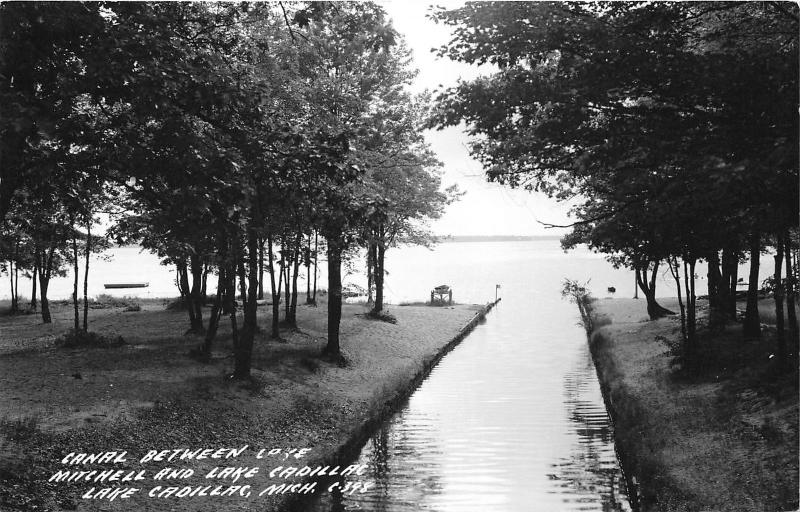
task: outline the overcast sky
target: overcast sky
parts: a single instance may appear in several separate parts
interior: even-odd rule
[[[450,128],[440,131],[426,131],[426,138],[444,165],[444,186],[456,183],[465,194],[460,201],[450,206],[445,216],[432,225],[434,232],[441,235],[558,235],[562,230],[546,229],[536,222],[563,223],[567,221],[565,206],[538,194],[487,183],[481,165],[470,157],[467,147],[468,138],[461,128]],[[395,27],[403,36],[413,52],[415,65],[420,70],[415,85],[416,90],[435,90],[455,84],[459,77],[469,79],[487,71],[465,64],[437,58],[430,50],[447,42],[451,37],[448,29],[426,18],[430,3],[392,0],[378,2],[385,7]],[[435,4],[451,7],[464,3],[440,1]]]

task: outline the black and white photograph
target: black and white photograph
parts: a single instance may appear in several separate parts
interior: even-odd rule
[[[800,512],[798,269],[800,254],[800,3],[785,1],[373,1],[0,1],[0,512]]]

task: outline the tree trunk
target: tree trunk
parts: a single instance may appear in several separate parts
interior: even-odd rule
[[[313,283],[312,298],[311,300],[313,304],[316,304],[317,283],[318,269],[318,232],[315,231],[315,236],[314,234],[315,241],[313,258],[314,256],[314,274]]]
[[[293,274],[292,281],[291,304],[289,310],[289,315],[287,315],[287,324],[296,327],[297,323],[297,308],[298,288],[297,283],[301,261],[300,260],[300,252],[302,240],[302,233],[297,233],[297,243],[294,254]]]
[[[776,253],[774,257],[775,264],[774,275],[774,289],[773,293],[775,305],[776,319],[776,326],[778,367],[781,371],[786,367],[787,352],[784,319],[784,290],[782,276],[782,267],[784,256],[784,246],[783,239],[779,236],[776,246]]]
[[[11,297],[11,305],[10,314],[15,314],[18,310],[18,300],[17,295],[14,288],[14,261],[12,258],[9,262],[9,274]]]
[[[718,292],[721,310],[727,319],[736,320],[736,298],[738,275],[738,261],[737,250],[732,247],[725,247],[722,252],[720,285]]]
[[[310,273],[311,265],[311,235],[309,234],[308,242],[306,247],[304,260],[304,264],[306,268],[307,283],[306,294],[306,304],[311,303],[311,277]]]
[[[197,323],[195,315],[195,310],[192,304],[191,298],[191,294],[188,276],[188,267],[185,261],[181,260],[176,264],[177,272],[177,282],[179,290],[181,294],[181,299],[183,304],[186,308],[189,317],[190,327],[184,334],[189,334],[193,332]]]
[[[211,270],[208,264],[203,264],[202,277],[202,281],[200,293],[200,297],[201,305],[205,304],[207,300],[207,277]]]
[[[19,266],[18,264],[14,266],[14,282],[13,293],[14,297],[15,307],[18,311],[20,310],[19,301],[19,282],[18,284],[19,276]]]
[[[19,301],[18,278],[19,244],[20,246],[19,237],[15,241],[12,256],[9,262],[9,275],[11,291],[11,309],[10,314],[15,314],[19,312]]]
[[[228,265],[225,271],[225,301],[226,303],[231,325],[232,344],[235,350],[239,343],[239,334],[237,322],[236,291],[236,256],[234,256]]]
[[[247,300],[247,295],[246,274],[244,264],[244,255],[242,254],[239,259],[237,263],[237,269],[239,285],[239,298],[242,305],[242,310],[244,313],[244,305]]]
[[[49,305],[49,301],[47,297],[47,293],[52,270],[52,264],[56,246],[55,244],[50,246],[46,259],[42,254],[39,266],[40,298],[41,298],[41,312],[43,323],[51,323],[52,321]]]
[[[49,284],[49,278],[46,278],[40,268],[40,272],[39,281],[40,281],[41,313],[43,323],[48,324],[52,322],[51,315],[49,307],[49,301],[47,297],[47,293]]]
[[[693,266],[688,263],[685,255],[683,259],[684,281],[685,286],[684,291],[686,299],[686,342],[684,352],[688,361],[693,361],[696,353],[696,330],[695,311],[693,305],[693,286],[690,282],[694,280]]]
[[[246,288],[246,299],[244,303],[244,322],[238,346],[235,351],[235,366],[233,378],[238,380],[250,378],[253,345],[257,324],[257,309],[258,277],[258,238],[252,226],[249,230],[247,243],[248,249],[249,270]],[[244,265],[240,262],[240,272],[244,273]]]
[[[32,311],[36,311],[38,309],[37,296],[37,287],[38,269],[38,265],[34,250],[34,266],[32,272],[32,288],[31,299],[29,307]]]
[[[218,274],[217,289],[209,320],[209,326],[205,336],[204,342],[201,349],[201,355],[204,361],[209,361],[211,357],[211,350],[213,342],[217,332],[221,315],[223,292],[226,286],[225,268],[223,264],[220,264]]]
[[[77,244],[77,233],[74,229],[74,221],[71,225],[73,229],[72,245],[73,253],[73,272],[74,276],[73,285],[73,292],[72,294],[74,310],[74,331],[77,333],[80,329],[80,320],[78,300],[79,265],[78,249]]]
[[[744,323],[744,335],[751,337],[760,337],[760,320],[758,308],[758,296],[759,286],[758,279],[759,275],[760,241],[760,233],[756,230],[751,234],[749,242],[750,260],[750,266],[747,299],[747,304]]]
[[[677,295],[680,311],[681,329],[684,354],[686,354],[687,344],[686,315],[686,310],[682,295],[682,290],[680,278],[680,270],[677,258],[673,258],[667,262],[671,273],[676,283]]]
[[[367,247],[367,256],[366,261],[367,265],[368,295],[367,306],[374,305],[374,296],[373,292],[374,278],[374,270],[373,272],[375,258],[374,257],[375,241],[369,241]]]
[[[258,245],[258,274],[259,278],[258,285],[258,299],[263,301],[264,295],[264,266],[263,262],[264,256],[264,240],[261,238],[259,238]]]
[[[275,276],[274,256],[272,236],[270,234],[267,238],[268,250],[268,262],[270,278],[272,302],[271,336],[274,339],[280,339],[279,322],[280,307],[279,303],[280,299],[280,294],[279,283],[276,283]]]
[[[90,263],[91,245],[91,218],[87,222],[87,235],[85,255],[85,268],[84,275],[83,298],[84,303],[83,320],[83,328],[84,332],[88,332],[88,312],[89,308],[88,301],[88,280]]]
[[[327,239],[328,245],[327,255],[328,261],[328,320],[327,333],[328,337],[326,346],[323,353],[330,357],[338,357],[341,355],[339,338],[342,307],[342,295],[341,262],[342,249],[339,241],[334,237]]]
[[[291,325],[289,317],[290,315],[291,293],[290,285],[292,264],[292,255],[288,236],[284,236],[282,241],[283,257],[284,265],[282,269],[283,273],[285,288],[284,293],[285,297],[284,312],[284,321],[286,325]]]
[[[724,287],[720,286],[722,277],[720,269],[720,260],[718,252],[715,249],[714,251],[710,251],[706,258],[708,263],[707,276],[707,294],[710,308],[714,313],[718,313],[721,305],[720,289]]]
[[[190,293],[190,308],[194,310],[194,318],[191,327],[191,331],[195,334],[204,334],[205,331],[202,314],[203,298],[203,289],[204,265],[199,256],[193,253],[190,259],[192,278],[192,285]]]
[[[654,320],[667,315],[671,315],[675,313],[661,306],[657,301],[655,297],[656,282],[658,262],[654,262],[652,274],[648,281],[647,273],[650,265],[649,262],[635,267],[636,280],[639,287],[645,296],[647,304],[647,311],[650,319]]]
[[[384,267],[385,259],[385,232],[382,225],[379,229],[379,234],[378,241],[376,245],[375,270],[375,303],[372,312],[374,314],[379,314],[383,311],[384,303],[384,285],[385,271]]]
[[[695,281],[695,271],[696,259],[692,257],[689,262],[689,299],[687,305],[688,312],[687,319],[687,334],[691,341],[691,345],[694,349],[697,343],[696,328],[696,304]]]
[[[798,330],[798,324],[795,307],[796,303],[795,292],[796,294],[796,284],[794,276],[794,268],[792,262],[792,255],[790,234],[787,232],[784,236],[784,252],[786,271],[786,291],[787,309],[789,329],[789,338],[792,342],[792,346],[796,348],[800,334]]]

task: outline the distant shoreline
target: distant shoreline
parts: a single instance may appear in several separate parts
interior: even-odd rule
[[[456,236],[435,236],[436,243],[458,243],[481,242],[508,242],[531,241],[559,240],[563,237],[559,235],[515,236],[517,235],[460,235]],[[112,248],[136,248],[146,250],[140,246],[135,244],[126,244],[124,245],[112,245]]]
[[[446,236],[437,237],[437,243],[454,243],[477,242],[506,242],[529,241],[560,240],[562,236],[556,235],[524,236],[502,235],[474,235],[470,236]]]

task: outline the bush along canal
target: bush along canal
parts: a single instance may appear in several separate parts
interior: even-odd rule
[[[631,511],[625,483],[615,452],[612,426],[607,415],[593,363],[575,306],[559,299],[555,280],[546,295],[509,291],[484,324],[478,325],[465,341],[427,372],[420,374],[421,385],[386,420],[376,426],[349,455],[343,451],[333,465],[358,465],[362,474],[323,482],[308,502],[293,501],[283,510],[334,511],[352,510],[543,511],[595,510]]]

